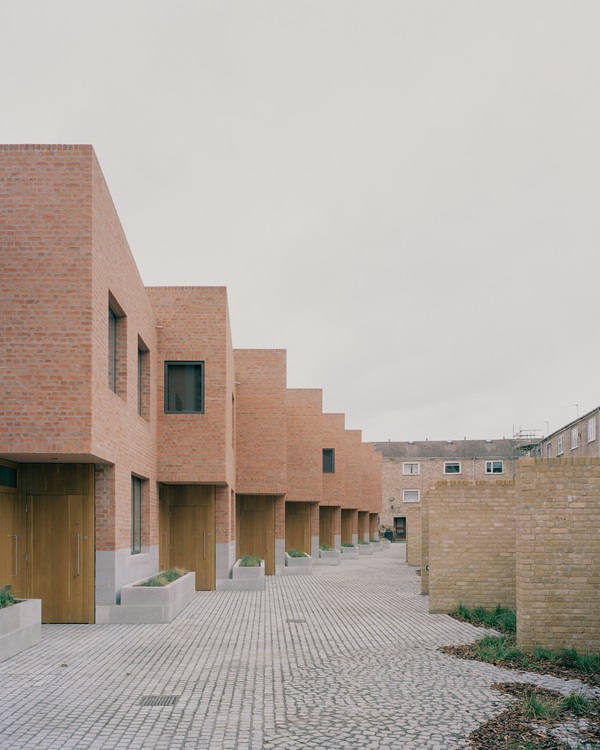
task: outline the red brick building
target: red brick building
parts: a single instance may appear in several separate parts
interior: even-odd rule
[[[242,553],[260,554],[273,574],[290,546],[303,546],[316,555],[320,543],[342,544],[343,510],[352,526],[352,539],[369,535],[376,524],[381,494],[381,457],[362,441],[360,431],[345,429],[343,415],[323,415],[320,390],[287,389],[285,350],[233,350],[226,288],[188,287],[147,288],[143,285],[92,146],[0,146],[0,303],[4,327],[0,347],[0,379],[3,389],[0,435],[0,586],[10,584],[17,595],[42,598],[44,622],[105,622],[124,585],[176,564],[196,571],[198,589],[226,588],[232,565]]]

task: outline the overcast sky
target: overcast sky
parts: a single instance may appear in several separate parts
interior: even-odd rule
[[[599,1],[281,0],[101,0],[0,0],[0,141],[6,143],[93,143],[144,282],[149,285],[227,285],[235,347],[288,349],[288,386],[324,388],[324,410],[346,412],[346,427],[362,429],[365,441],[510,437],[514,428],[553,430],[580,414],[600,404],[599,280],[600,276],[600,5]]]

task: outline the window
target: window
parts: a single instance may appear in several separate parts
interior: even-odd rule
[[[140,554],[142,545],[141,538],[141,518],[142,480],[137,477],[132,477],[132,496],[131,507],[132,531],[131,554]]]
[[[149,404],[150,400],[150,368],[149,351],[143,341],[138,337],[137,377],[137,413],[141,416],[148,420],[150,416]]]
[[[335,449],[323,449],[322,454],[323,469],[323,473],[335,473]]]
[[[403,463],[403,475],[420,475],[420,463]]]
[[[486,461],[486,474],[503,474],[503,461]]]
[[[551,458],[552,449],[551,447],[551,443],[547,443],[546,448],[546,456],[547,458]]]
[[[204,413],[204,407],[204,362],[165,362],[165,385],[164,389],[165,397],[164,413]]]
[[[420,492],[417,488],[413,490],[403,490],[403,503],[413,503],[420,502]]]
[[[587,427],[587,443],[594,441],[596,437],[596,422],[595,417],[588,420]]]
[[[444,474],[461,474],[461,466],[460,462],[444,462]]]
[[[578,429],[579,428],[575,427],[571,429],[571,450],[576,449],[578,446]]]
[[[564,452],[564,448],[563,435],[559,436],[557,440],[558,444],[557,455],[562,455]]]
[[[17,488],[17,469],[9,467],[4,465],[0,465],[0,486],[10,488]]]
[[[108,313],[108,355],[109,359],[108,364],[108,384],[113,392],[117,393],[117,318],[113,310],[109,308]]]

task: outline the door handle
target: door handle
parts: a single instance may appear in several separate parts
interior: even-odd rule
[[[80,534],[77,534],[77,574],[75,575],[79,576],[80,574]]]
[[[15,562],[14,569],[15,571],[12,577],[17,577],[18,575],[18,536],[15,534],[13,537],[15,544]]]

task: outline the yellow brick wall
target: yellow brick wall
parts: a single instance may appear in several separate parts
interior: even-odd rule
[[[480,606],[493,609],[498,604],[514,609],[516,602],[515,524],[516,504],[516,487],[514,481],[500,480],[492,482],[481,480],[477,481],[440,481],[427,490],[424,504],[427,508],[427,520],[423,524],[423,540],[427,539],[427,550],[429,570],[422,579],[429,592],[430,612],[453,612],[461,603],[471,607]]]
[[[519,462],[517,481],[519,492],[517,534],[517,585],[518,645],[526,651],[537,645],[556,650],[572,646],[583,652],[600,652],[600,458],[564,458],[560,459],[526,459]]]

